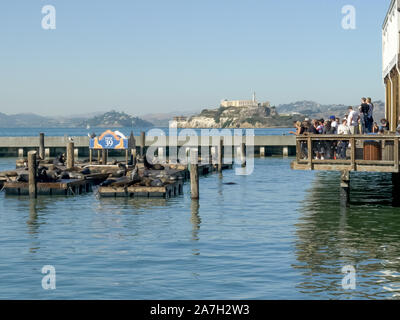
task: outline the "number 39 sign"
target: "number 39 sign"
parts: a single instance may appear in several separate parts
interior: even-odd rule
[[[128,147],[128,139],[125,138],[110,130],[105,131],[100,137],[96,137],[92,139],[90,139],[90,146],[88,146],[92,149],[127,149]]]

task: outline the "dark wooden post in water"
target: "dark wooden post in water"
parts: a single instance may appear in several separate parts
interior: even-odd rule
[[[69,142],[67,146],[67,169],[70,169],[74,167],[74,144],[73,142]]]
[[[131,151],[131,153],[132,165],[135,166],[136,164],[136,141],[132,130],[129,139],[128,146]]]
[[[341,206],[349,206],[350,200],[350,172],[348,171],[343,171],[341,172],[340,191],[340,202]]]
[[[92,164],[93,154],[93,149],[89,149],[89,160],[90,166]]]
[[[28,153],[28,162],[29,182],[29,187],[28,185],[29,191],[29,196],[32,198],[37,198],[37,192],[36,173],[36,151],[31,151],[29,152]]]
[[[101,152],[99,148],[97,151],[97,156],[98,164],[100,164],[101,158],[100,152]]]
[[[223,140],[221,139],[219,140],[218,155],[218,172],[222,172],[223,156]]]
[[[143,130],[141,133],[141,138],[140,136],[141,141],[140,148],[140,156],[143,157],[145,153],[145,133]]]
[[[195,149],[191,149],[190,154],[190,170],[191,190],[191,198],[194,199],[199,199],[199,183],[198,162],[198,151]]]
[[[102,165],[107,165],[107,160],[108,162],[107,155],[107,150],[103,149],[102,152]]]
[[[45,150],[44,137],[44,133],[40,133],[39,138],[39,156],[41,160],[44,160],[45,158]]]

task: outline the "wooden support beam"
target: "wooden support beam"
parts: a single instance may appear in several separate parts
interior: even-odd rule
[[[351,146],[350,153],[351,151],[351,169],[352,171],[356,171],[356,145],[355,138],[351,138],[350,140]]]
[[[198,151],[194,149],[192,149],[190,153],[190,170],[191,190],[191,198],[194,199],[199,199],[199,182],[198,161]]]
[[[37,183],[36,179],[37,175],[36,170],[37,172],[36,155],[37,155],[36,151],[31,151],[29,152],[28,153],[28,163],[29,181],[28,179],[29,187],[29,196],[32,198],[37,198]]]
[[[45,148],[45,157],[46,159],[50,158],[50,148]]]
[[[93,149],[89,149],[89,160],[90,166],[92,163],[93,153]]]
[[[74,142],[69,142],[67,145],[67,169],[70,169],[74,167]]]
[[[283,157],[288,157],[289,155],[289,150],[288,146],[284,146],[282,150],[282,153]]]
[[[46,159],[45,158],[45,148],[44,137],[44,133],[40,133],[39,136],[39,158],[42,160]]]
[[[102,157],[101,164],[103,165],[107,165],[108,159],[108,153],[106,149],[103,149],[102,152]]]
[[[141,133],[140,140],[141,138],[140,149],[140,156],[143,157],[145,153],[145,133],[143,130]]]
[[[222,173],[223,157],[223,139],[221,139],[219,140],[218,153],[218,172]]]
[[[260,147],[260,157],[265,157],[265,147]]]
[[[18,156],[19,158],[23,158],[24,154],[24,149],[23,148],[19,148],[18,151]]]
[[[395,171],[399,172],[399,138],[395,138],[394,141],[394,167]]]

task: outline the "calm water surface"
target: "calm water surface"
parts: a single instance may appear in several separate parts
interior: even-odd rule
[[[182,196],[170,200],[132,199],[99,199],[93,194],[74,197],[41,197],[35,201],[22,197],[9,197],[0,193],[0,298],[39,299],[249,299],[309,299],[396,298],[400,291],[400,210],[391,206],[391,175],[352,175],[352,203],[349,209],[339,209],[339,176],[335,173],[323,173],[290,171],[290,159],[268,158],[255,160],[256,170],[251,176],[236,176],[232,170],[202,178],[200,182],[201,198],[199,202],[191,202],[187,183]],[[57,289],[52,291],[43,290],[41,269],[45,264],[56,267]],[[341,285],[343,275],[340,270],[346,265],[353,265],[357,271],[357,288],[346,292]],[[0,170],[14,168],[15,159],[0,158]],[[237,185],[224,185],[234,181]]]

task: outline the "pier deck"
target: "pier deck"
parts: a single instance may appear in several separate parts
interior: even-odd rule
[[[291,168],[295,170],[345,171],[372,172],[386,172],[399,173],[399,136],[391,135],[309,135],[307,136],[300,136],[296,138],[296,160],[291,163]],[[347,145],[344,158],[340,159],[334,150],[341,142]],[[316,152],[327,149],[331,147],[330,156],[325,153],[325,159],[315,159]]]

